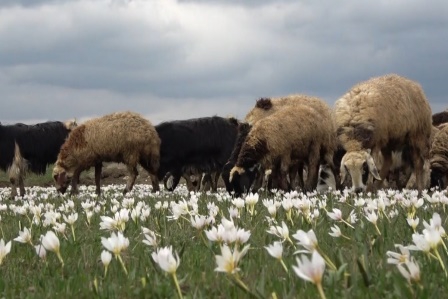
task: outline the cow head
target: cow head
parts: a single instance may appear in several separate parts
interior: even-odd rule
[[[64,168],[57,164],[56,165],[53,170],[53,178],[55,182],[55,186],[58,192],[62,193],[63,195],[66,191],[71,180],[71,175],[67,174],[67,172]]]
[[[377,180],[381,180],[376,166],[374,160],[370,154],[370,149],[366,150],[363,150],[347,152],[343,157],[341,163],[341,185],[345,180],[348,171],[352,179],[352,187],[355,192],[364,192],[367,186],[367,182],[370,174]]]

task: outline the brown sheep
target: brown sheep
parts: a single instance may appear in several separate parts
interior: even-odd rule
[[[406,78],[394,74],[374,78],[358,84],[353,87],[335,103],[334,116],[339,141],[347,152],[341,160],[341,181],[344,181],[347,171],[349,172],[352,178],[352,188],[357,192],[365,191],[369,173],[377,180],[384,179],[388,175],[392,161],[392,151],[400,151],[405,148],[409,150],[410,157],[416,177],[417,188],[420,192],[423,188],[423,168],[424,160],[429,151],[432,122],[431,109],[422,89],[419,84]],[[379,174],[373,156],[378,156],[380,151],[384,160]],[[376,183],[375,188],[381,187]]]
[[[251,125],[260,120],[284,108],[300,104],[301,105],[306,105],[312,107],[317,111],[322,114],[323,117],[329,117],[326,119],[330,120],[331,114],[331,110],[327,104],[319,98],[305,95],[301,94],[294,94],[286,96],[281,97],[265,98],[261,98],[256,102],[255,107],[248,112],[245,117],[245,121]]]
[[[53,170],[53,174],[57,190],[64,194],[68,186],[70,179],[72,179],[72,194],[76,194],[80,173],[94,166],[95,172],[96,193],[100,195],[100,181],[102,162],[116,162],[126,164],[130,175],[124,193],[131,191],[138,173],[136,166],[140,163],[143,168],[148,171],[153,182],[153,191],[159,191],[159,185],[157,177],[160,155],[160,139],[152,124],[137,113],[129,112],[117,112],[87,121],[73,130],[62,146]]]
[[[448,125],[443,125],[438,133],[437,132],[434,138],[430,152],[431,183],[431,187],[438,187],[442,189],[447,188],[448,184]]]
[[[262,98],[257,101],[255,106],[252,110],[248,112],[244,120],[251,125],[264,118],[269,116],[282,109],[288,109],[292,106],[303,105],[311,107],[322,116],[319,122],[326,121],[331,126],[334,124],[330,121],[332,118],[332,113],[331,109],[326,102],[316,97],[300,94],[287,95],[287,96],[268,98]],[[293,161],[289,172],[290,179],[292,187],[294,188],[294,181],[298,173],[298,181],[299,185],[303,190],[304,184],[303,180],[304,164],[299,160],[297,161]],[[328,130],[329,138],[336,140],[335,130]],[[335,171],[334,167],[331,167],[331,171]],[[276,170],[274,169],[273,175],[275,175]],[[271,169],[266,171],[272,171]]]
[[[333,154],[336,146],[336,142],[335,138],[329,138],[332,127],[331,122],[322,122],[321,115],[314,109],[308,106],[302,105],[295,105],[286,109],[282,109],[258,121],[254,124],[242,146],[235,165],[230,172],[230,182],[234,178],[236,174],[240,175],[249,169],[253,169],[259,162],[264,169],[274,169],[278,164],[279,174],[279,187],[284,190],[288,189],[286,178],[292,160],[300,161],[308,166],[308,172],[307,181],[305,184],[305,190],[309,191],[315,189],[317,185],[317,177],[320,162],[324,162],[333,167]]]

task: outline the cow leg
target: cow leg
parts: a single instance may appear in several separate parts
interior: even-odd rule
[[[100,183],[102,170],[102,163],[99,163],[95,164],[95,176],[96,194],[98,195],[102,194],[101,193]]]
[[[123,192],[123,194],[125,194],[130,191],[131,191],[133,187],[138,174],[137,166],[135,164],[134,166],[128,165],[127,168],[129,173],[129,177],[127,182],[126,187]]]

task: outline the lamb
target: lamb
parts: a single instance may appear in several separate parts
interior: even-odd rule
[[[315,189],[317,185],[317,177],[320,162],[324,162],[333,167],[333,154],[336,147],[336,140],[332,137],[333,127],[331,122],[322,123],[321,114],[313,108],[305,105],[294,105],[286,109],[282,109],[254,123],[243,144],[236,163],[230,172],[230,183],[236,175],[242,175],[248,170],[255,168],[257,164],[261,164],[261,167],[265,169],[279,169],[279,187],[284,190],[288,189],[286,177],[293,160],[302,162],[308,166],[308,176],[305,185],[305,190],[309,191]],[[316,123],[321,123],[317,127]]]
[[[68,186],[70,179],[72,179],[71,195],[78,192],[77,186],[81,172],[95,166],[95,172],[96,193],[101,194],[100,182],[102,162],[116,162],[126,164],[130,175],[123,193],[131,191],[138,174],[137,167],[138,163],[150,174],[153,184],[153,191],[159,191],[159,183],[157,178],[160,156],[160,139],[152,124],[147,120],[138,114],[129,111],[113,113],[87,121],[73,130],[61,148],[53,172],[57,190],[64,194]]]
[[[446,189],[448,186],[448,124],[441,127],[440,131],[435,134],[433,142],[431,147],[430,154],[431,181],[431,187],[438,187],[441,189]]]
[[[421,192],[423,188],[423,171],[424,159],[429,153],[432,124],[431,109],[422,89],[418,83],[403,77],[393,74],[380,76],[358,84],[353,87],[335,103],[334,118],[339,141],[346,151],[341,162],[341,182],[345,180],[348,171],[352,178],[352,187],[355,192],[361,192],[366,190],[366,184],[370,173],[376,180],[382,180],[388,175],[392,161],[392,151],[400,151],[406,148],[409,152],[410,158],[416,178],[417,189]],[[379,174],[373,156],[378,156],[381,151],[384,160]],[[369,184],[369,188],[380,187],[382,182],[373,184]]]

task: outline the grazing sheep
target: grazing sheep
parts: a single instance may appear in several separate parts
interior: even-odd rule
[[[270,179],[268,186],[272,186],[278,184],[274,181],[279,177],[277,168],[269,169],[265,169],[257,167],[253,167],[241,174],[236,174],[237,178],[229,182],[230,174],[230,170],[234,167],[243,142],[253,125],[260,120],[265,118],[283,109],[289,109],[300,105],[311,107],[322,116],[319,122],[327,121],[327,125],[332,125],[331,118],[331,109],[325,102],[318,98],[300,94],[287,95],[289,96],[270,98],[262,98],[257,101],[254,108],[248,112],[245,118],[245,123],[240,124],[238,137],[233,152],[228,162],[224,167],[222,176],[229,193],[234,191],[236,196],[242,195],[241,193],[250,191],[255,192],[261,187],[264,178],[269,177]],[[304,164],[299,161],[292,160],[289,171],[289,175],[291,187],[295,188],[295,179],[298,174],[298,183],[301,188],[304,188],[303,176]],[[333,130],[328,130],[328,139],[336,140],[336,136]],[[247,185],[255,180],[256,184],[253,186]],[[270,176],[265,176],[265,171],[269,172]]]
[[[424,159],[429,152],[432,123],[431,109],[422,89],[419,84],[406,78],[394,74],[370,79],[353,87],[335,103],[334,116],[339,141],[347,152],[341,160],[341,181],[343,182],[348,171],[352,179],[352,188],[357,192],[365,191],[369,173],[377,180],[385,179],[388,174],[392,163],[392,151],[400,151],[407,147],[416,177],[417,187],[420,192],[423,188],[423,169]],[[377,156],[381,152],[384,160],[379,174],[373,156]],[[381,187],[377,182],[375,187]]]
[[[438,126],[445,123],[448,123],[448,108],[447,110],[433,114],[432,117],[432,122],[433,126]]]
[[[315,189],[317,185],[317,178],[319,165],[322,161],[333,167],[333,154],[336,147],[336,142],[335,138],[331,138],[333,131],[332,121],[322,122],[321,114],[313,108],[305,105],[294,105],[286,109],[282,109],[254,123],[243,144],[236,163],[230,172],[230,183],[236,175],[242,175],[248,170],[255,168],[259,162],[265,170],[274,169],[278,169],[279,183],[279,188],[285,190],[289,190],[286,178],[287,174],[293,161],[303,162],[308,168],[307,182],[305,184],[305,190],[309,191]]]
[[[155,129],[150,122],[136,113],[130,112],[118,112],[87,121],[73,130],[62,146],[53,170],[53,176],[56,183],[56,188],[64,194],[72,177],[72,194],[78,193],[77,186],[81,172],[95,166],[95,172],[96,193],[100,195],[100,182],[102,162],[116,162],[126,164],[130,175],[124,193],[131,191],[138,173],[136,166],[140,163],[143,168],[149,172],[153,183],[153,191],[159,191],[157,175],[159,164],[160,140]]]
[[[435,134],[433,142],[431,147],[430,154],[431,181],[431,187],[438,187],[441,189],[447,188],[448,184],[448,125],[445,125]]]

